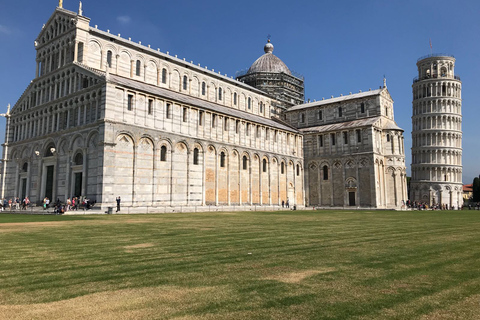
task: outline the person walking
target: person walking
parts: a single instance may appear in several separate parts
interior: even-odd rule
[[[116,199],[117,207],[117,208],[116,212],[119,212],[120,211],[120,207],[121,199],[119,195]]]

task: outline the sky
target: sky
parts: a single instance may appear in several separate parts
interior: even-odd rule
[[[274,54],[285,62],[289,68],[305,77],[305,98],[314,100],[379,88],[386,76],[388,89],[394,101],[395,121],[404,130],[407,169],[410,174],[411,152],[412,80],[418,74],[416,64],[418,58],[431,53],[444,53],[454,55],[456,59],[455,73],[462,79],[463,183],[471,183],[474,177],[479,175],[480,144],[477,127],[480,117],[477,105],[480,100],[479,74],[480,70],[480,0],[369,0],[265,1],[261,0],[223,1],[218,0],[172,1],[157,0],[143,1],[83,0],[83,15],[91,19],[90,25],[112,33],[161,50],[234,77],[236,72],[247,68],[260,56],[269,34],[274,48]],[[5,113],[8,104],[14,105],[35,75],[35,54],[34,41],[58,4],[58,0],[0,0],[0,113]],[[64,9],[78,11],[79,1],[63,0]],[[0,141],[4,142],[5,118],[0,117]]]

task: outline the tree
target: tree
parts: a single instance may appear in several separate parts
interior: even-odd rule
[[[480,202],[480,178],[476,177],[475,179],[474,177],[473,184],[472,188],[473,190],[473,201],[476,202]]]

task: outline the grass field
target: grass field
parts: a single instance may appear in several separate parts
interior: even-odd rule
[[[0,214],[0,319],[426,319],[480,319],[480,211],[406,212],[374,211],[326,211],[167,214],[156,215],[37,216]]]

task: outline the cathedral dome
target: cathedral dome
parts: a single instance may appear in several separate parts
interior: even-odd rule
[[[272,54],[274,47],[268,39],[268,43],[264,46],[264,50],[265,54],[260,57],[252,64],[247,73],[248,74],[263,72],[270,73],[280,73],[282,72],[291,75],[290,71],[283,61],[277,57]]]

